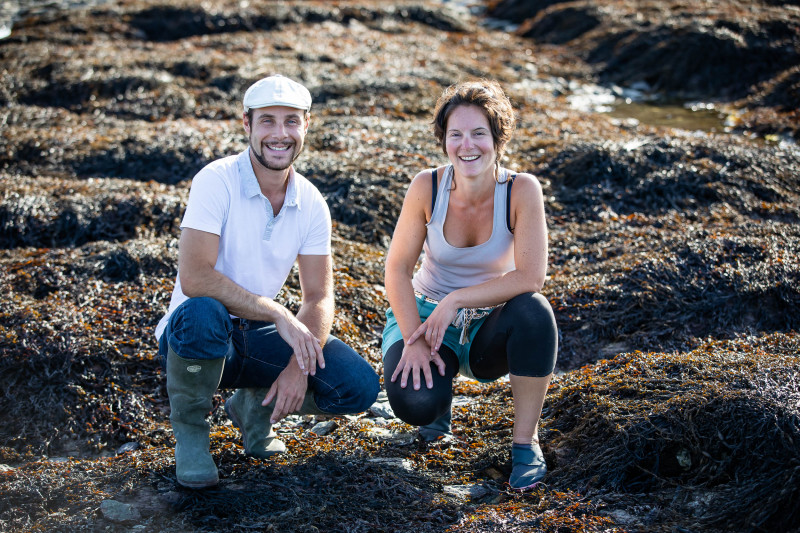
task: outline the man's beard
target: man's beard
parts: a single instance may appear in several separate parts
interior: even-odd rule
[[[280,171],[288,169],[300,155],[302,148],[293,154],[289,162],[285,164],[281,163],[276,164],[270,163],[259,153],[253,147],[251,141],[251,152],[254,157],[264,168],[275,171]],[[295,150],[296,144],[293,144],[291,150]]]

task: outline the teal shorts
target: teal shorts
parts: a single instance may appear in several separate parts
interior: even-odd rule
[[[464,345],[460,344],[461,330],[452,325],[448,327],[444,337],[443,344],[452,350],[456,354],[459,364],[459,373],[463,376],[484,383],[495,381],[494,379],[483,379],[477,378],[473,375],[469,366],[469,352],[471,344],[479,329],[488,316],[472,320],[469,326],[467,340]],[[403,340],[402,335],[391,308],[386,310],[386,324],[382,336],[382,352],[384,358],[388,349],[397,342]],[[420,318],[424,322],[430,316],[437,304],[427,301],[422,297],[416,296],[416,302]]]

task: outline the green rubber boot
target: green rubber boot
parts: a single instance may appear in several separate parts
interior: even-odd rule
[[[304,400],[302,406],[295,414],[302,415],[330,415],[330,413],[327,413],[319,409],[314,399],[314,395],[313,391],[309,390],[305,393]]]
[[[215,485],[219,482],[218,471],[210,452],[209,425],[205,420],[212,408],[212,398],[220,382],[224,365],[224,359],[204,360],[184,359],[170,349],[167,360],[167,388],[171,410],[170,418],[176,443],[175,451],[176,473],[178,483],[186,487],[197,489]]]
[[[224,407],[227,414],[233,423],[241,431],[245,453],[250,456],[263,459],[285,452],[286,448],[283,442],[276,438],[276,434],[272,429],[270,420],[274,407],[274,401],[266,407],[261,404],[269,389],[260,389],[244,388],[236,391],[226,402]]]

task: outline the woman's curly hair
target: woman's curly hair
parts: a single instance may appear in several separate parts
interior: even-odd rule
[[[462,82],[446,88],[438,99],[435,107],[433,120],[434,134],[444,153],[447,154],[445,134],[449,117],[453,110],[459,106],[466,105],[473,105],[482,110],[487,117],[491,130],[498,163],[502,157],[506,146],[513,134],[516,124],[514,110],[510,101],[499,84],[493,80],[482,79]]]

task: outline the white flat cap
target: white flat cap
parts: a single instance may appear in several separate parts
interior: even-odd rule
[[[285,106],[300,109],[306,111],[310,110],[312,100],[309,90],[299,83],[281,75],[272,75],[256,82],[248,88],[242,101],[245,113],[251,109],[273,106]]]

